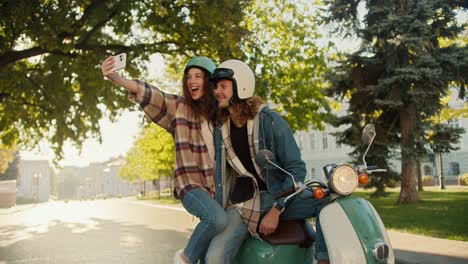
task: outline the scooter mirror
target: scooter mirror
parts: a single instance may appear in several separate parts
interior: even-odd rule
[[[290,176],[295,189],[296,190],[300,187],[301,183],[300,182],[296,182],[294,177],[292,174],[285,170],[275,163],[276,162],[274,154],[269,150],[260,150],[256,155],[255,160],[257,164],[261,167],[265,168],[269,166],[275,167],[283,172],[287,175]]]
[[[375,128],[373,124],[367,124],[364,128],[362,134],[362,140],[365,145],[366,145],[370,144],[372,140],[376,133]]]
[[[269,162],[267,161],[273,162],[275,159],[274,155],[270,150],[266,150],[260,150],[256,155],[255,159],[256,163],[262,167],[267,167],[268,164],[269,166]]]

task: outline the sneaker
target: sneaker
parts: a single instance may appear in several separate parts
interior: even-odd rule
[[[183,250],[184,249],[181,249],[177,251],[174,256],[174,262],[172,263],[177,264],[186,264],[182,258],[182,255],[181,257]]]

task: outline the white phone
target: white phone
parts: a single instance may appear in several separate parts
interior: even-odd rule
[[[125,68],[126,64],[126,53],[122,53],[115,56],[114,57],[115,61],[114,63],[114,67],[112,71],[114,71],[114,72],[119,70]]]

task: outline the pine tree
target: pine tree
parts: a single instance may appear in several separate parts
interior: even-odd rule
[[[424,134],[428,119],[439,112],[443,106],[440,99],[448,93],[449,86],[453,85],[459,88],[459,97],[465,97],[466,81],[468,74],[468,47],[455,44],[441,47],[440,42],[445,39],[455,39],[461,34],[466,24],[458,25],[456,19],[457,10],[465,11],[467,7],[464,1],[395,0],[367,1],[353,1],[325,1],[329,11],[326,22],[337,22],[341,27],[342,32],[353,33],[362,40],[361,48],[341,62],[331,75],[331,94],[338,97],[349,99],[349,116],[338,120],[338,124],[353,124],[342,135],[349,141],[358,134],[361,124],[371,122],[377,126],[377,144],[384,146],[381,155],[387,159],[394,150],[400,153],[402,165],[400,203],[411,203],[418,201],[417,186],[417,159],[421,152],[421,146],[426,145]],[[361,22],[358,10],[361,2],[365,5],[365,14]]]

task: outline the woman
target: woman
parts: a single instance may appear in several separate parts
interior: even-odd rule
[[[184,250],[179,250],[174,257],[174,263],[196,263],[204,260],[204,256],[212,238],[224,229],[226,222],[226,215],[223,208],[213,199],[216,189],[214,179],[214,150],[212,128],[210,120],[214,119],[217,104],[209,78],[216,67],[212,60],[203,56],[194,57],[187,62],[183,77],[183,96],[164,93],[156,87],[140,80],[129,80],[112,71],[116,60],[110,55],[101,65],[103,75],[112,82],[127,89],[130,93],[130,100],[139,103],[144,112],[152,121],[168,131],[173,136],[176,149],[175,187],[174,191],[176,198],[180,199],[188,212],[200,219],[200,223],[196,227]],[[223,188],[218,184],[216,188]]]

